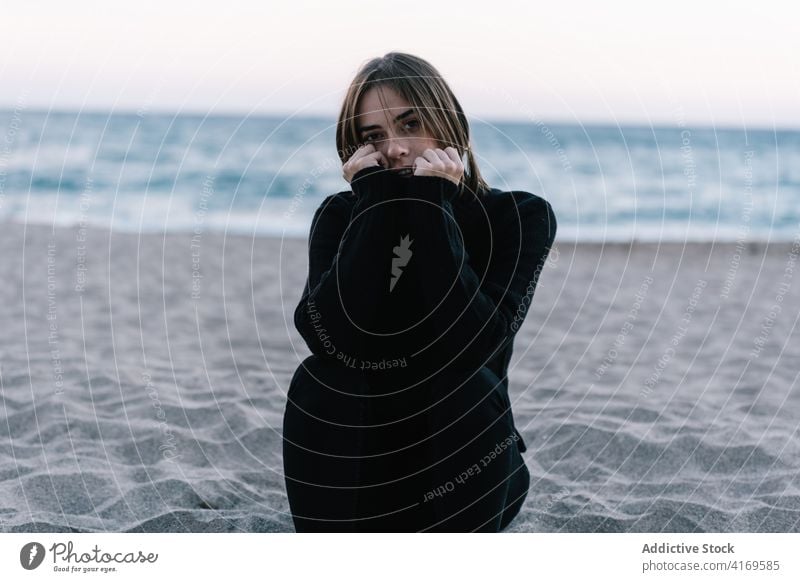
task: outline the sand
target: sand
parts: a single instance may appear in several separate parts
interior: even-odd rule
[[[0,531],[230,531],[293,532],[282,474],[281,425],[286,389],[296,366],[310,353],[291,322],[306,274],[306,240],[212,234],[136,234],[5,223],[0,234],[0,327],[2,401],[0,427]],[[800,531],[800,393],[798,389],[800,285],[792,244],[579,244],[557,241],[528,316],[517,337],[509,375],[515,421],[529,447],[524,455],[533,477],[524,508],[506,531],[516,532],[795,532]]]

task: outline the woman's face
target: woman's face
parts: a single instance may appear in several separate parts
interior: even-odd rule
[[[423,133],[419,115],[415,109],[399,94],[389,86],[378,86],[370,89],[362,96],[357,110],[356,125],[360,143],[371,144],[387,158],[389,170],[413,169],[414,161],[427,149],[435,149],[440,147],[437,141]]]

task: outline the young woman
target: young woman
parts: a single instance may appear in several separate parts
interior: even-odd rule
[[[530,478],[521,453],[527,448],[515,426],[509,400],[507,370],[516,333],[524,319],[557,228],[550,203],[525,191],[502,192],[489,187],[481,176],[470,143],[469,125],[460,105],[441,75],[425,60],[405,53],[390,53],[366,63],[348,89],[337,124],[337,144],[344,178],[352,188],[326,198],[313,217],[309,241],[308,281],[295,312],[295,325],[313,353],[300,364],[290,383],[283,427],[285,479],[296,531],[501,531],[514,518],[526,497]]]

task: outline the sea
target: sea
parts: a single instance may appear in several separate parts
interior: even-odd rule
[[[258,236],[307,237],[313,213],[326,196],[350,188],[343,178],[335,144],[335,118],[320,117],[180,114],[142,110],[129,112],[43,111],[20,107],[0,111],[0,222],[49,224],[55,226],[98,226],[125,232],[217,231]],[[559,223],[558,240],[582,242],[655,241],[783,241],[800,237],[800,130],[694,126],[676,118],[674,125],[648,126],[546,123],[540,120],[492,121],[471,120],[471,139],[481,172],[491,187],[503,190],[524,190],[546,198],[552,205]]]

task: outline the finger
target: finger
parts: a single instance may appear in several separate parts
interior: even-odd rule
[[[352,177],[362,169],[375,166],[386,166],[385,158],[381,152],[375,151],[374,144],[362,144],[353,155],[343,166],[343,177],[347,182],[351,181]]]
[[[370,160],[371,164],[374,165],[386,166],[386,159],[382,152],[377,151],[372,153],[365,156],[365,160],[366,159]]]
[[[356,162],[371,152],[373,147],[372,144],[361,144],[356,150],[348,160],[348,162]]]
[[[445,151],[437,147],[434,151],[436,158],[435,171],[442,175],[444,177],[448,177],[453,174],[459,169],[457,164],[451,159]]]
[[[363,148],[359,147],[342,165],[343,174],[346,176],[349,174],[353,173],[353,169],[359,166],[362,162],[361,160],[364,154]]]
[[[362,144],[358,149],[354,155],[354,160],[356,160],[367,156],[375,151],[374,144]]]
[[[439,148],[434,150],[434,151],[441,162],[447,167],[452,163],[452,161],[446,152]]]
[[[431,163],[426,159],[421,156],[415,159],[414,164],[414,175],[418,174],[418,172],[431,169],[432,167]]]
[[[445,154],[447,154],[450,159],[455,162],[459,164],[463,164],[461,157],[458,152],[455,148],[451,146],[444,149]]]
[[[440,162],[441,160],[434,150],[429,148],[424,151],[422,155],[428,162],[434,165]]]

